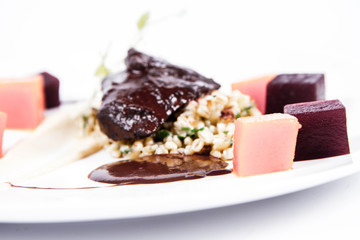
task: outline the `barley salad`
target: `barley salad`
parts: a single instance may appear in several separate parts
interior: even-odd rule
[[[223,160],[232,160],[233,156],[233,139],[235,126],[234,121],[240,117],[252,116],[261,114],[250,97],[236,90],[228,94],[215,89],[212,93],[190,102],[178,113],[173,121],[168,121],[156,132],[148,137],[134,141],[124,140],[117,141],[107,138],[104,143],[104,147],[114,158],[125,158],[134,159],[140,157],[157,154],[177,154],[179,153],[187,155],[198,154],[209,154]],[[88,114],[83,117],[83,125],[85,134],[101,134],[96,117],[96,105],[92,109]]]

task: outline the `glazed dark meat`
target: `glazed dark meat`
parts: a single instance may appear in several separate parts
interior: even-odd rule
[[[97,116],[101,130],[110,138],[114,140],[133,140],[146,137],[158,130],[163,123],[176,111],[185,105],[189,102],[209,93],[213,90],[217,89],[221,86],[211,79],[200,75],[195,71],[179,67],[137,51],[131,48],[125,61],[127,67],[125,71],[115,74],[109,75],[102,83],[103,98]]]

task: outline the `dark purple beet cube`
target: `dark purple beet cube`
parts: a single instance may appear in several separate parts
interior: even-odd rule
[[[312,101],[325,100],[325,93],[324,74],[282,74],[277,76],[267,85],[266,102],[266,113],[283,113],[283,107],[287,104]]]
[[[302,160],[315,159],[336,156],[350,153],[348,139],[346,121],[346,110],[342,103],[338,100],[327,100],[323,101],[318,101],[285,105],[284,112],[297,117],[299,122],[302,126],[298,134],[295,155],[295,160]]]
[[[59,94],[59,80],[54,76],[46,72],[41,72],[43,73],[39,73],[43,76],[44,82],[45,104],[45,105],[47,109],[50,108],[56,107],[60,105]]]

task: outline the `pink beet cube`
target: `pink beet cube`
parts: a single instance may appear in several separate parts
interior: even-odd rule
[[[324,74],[282,74],[277,76],[267,85],[266,102],[266,113],[283,113],[283,107],[287,104],[323,100],[325,100],[325,91]]]
[[[17,129],[33,129],[38,126],[43,119],[44,106],[44,102],[43,81],[42,76],[38,75],[30,78],[8,79],[0,79],[0,111],[7,113],[7,119],[6,128]]]
[[[242,93],[250,96],[255,102],[258,108],[262,114],[264,114],[266,109],[265,110],[266,104],[266,93],[267,85],[271,80],[275,78],[276,75],[267,75],[257,78],[248,80],[235,83],[232,84],[232,91],[237,90],[238,90]]]
[[[292,166],[294,157],[296,141],[298,130],[301,126],[296,118],[287,114],[277,114],[273,114],[240,118],[235,121],[234,148],[234,156],[233,163],[235,175],[242,177],[289,170],[293,167]]]
[[[5,128],[7,115],[5,113],[1,112],[0,113],[0,158],[2,155],[2,145],[3,133]]]
[[[338,100],[326,100],[324,101],[318,101],[286,105],[284,108],[285,113],[290,114],[297,117],[302,127],[299,132],[294,160],[305,160],[322,158],[348,154],[350,153],[348,139],[346,121],[346,111],[344,105]]]

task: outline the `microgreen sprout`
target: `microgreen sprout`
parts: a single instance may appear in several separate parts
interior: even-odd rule
[[[137,23],[137,27],[139,31],[143,30],[147,23],[150,16],[150,13],[149,12],[145,12],[144,15],[143,13]]]

